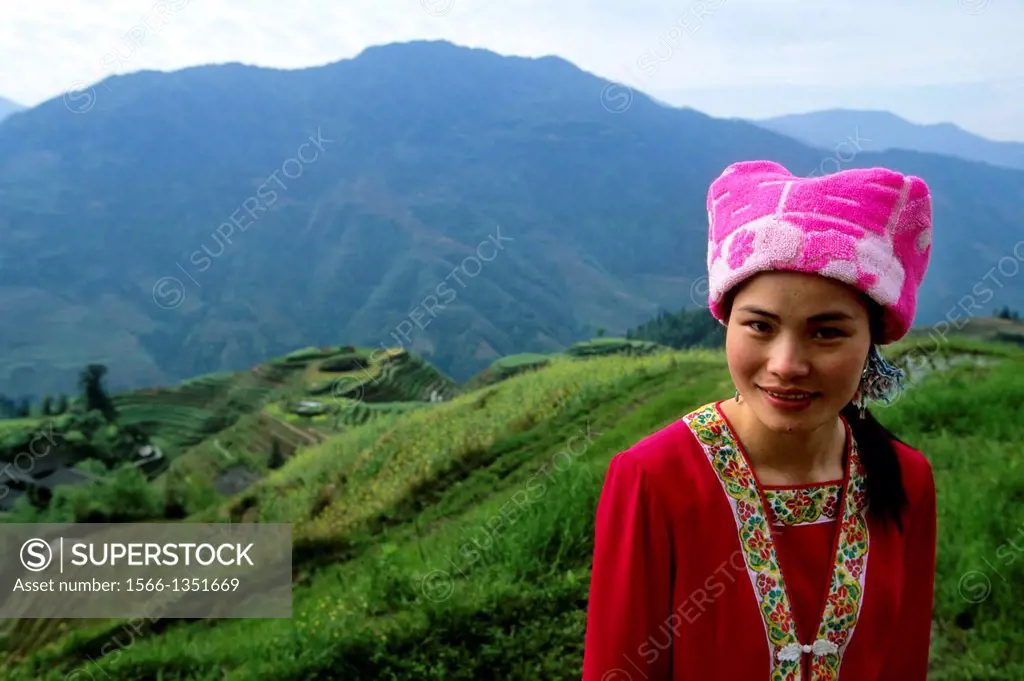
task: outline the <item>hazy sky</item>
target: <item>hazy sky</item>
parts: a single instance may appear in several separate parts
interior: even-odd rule
[[[198,64],[236,62],[289,69],[317,65],[353,57],[369,45],[417,39],[439,39],[521,56],[558,55],[603,78],[627,84],[671,104],[691,106],[714,116],[761,117],[836,107],[888,110],[918,123],[949,122],[994,139],[1024,140],[1024,2],[1018,0],[627,0],[159,0],[50,0],[6,3],[0,26],[0,95],[31,106],[112,74],[148,69],[173,70]]]

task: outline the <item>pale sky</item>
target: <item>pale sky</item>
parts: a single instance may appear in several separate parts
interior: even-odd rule
[[[714,116],[754,118],[838,107],[887,110],[917,123],[950,122],[995,140],[1024,140],[1024,1],[1015,0],[589,0],[37,0],[33,2],[6,2],[0,24],[0,95],[29,107],[112,74],[151,69],[167,71],[202,64],[233,62],[288,69],[320,65],[353,57],[368,46],[419,39],[440,39],[509,55],[532,56],[557,55],[609,81],[621,82],[670,104],[692,107]]]

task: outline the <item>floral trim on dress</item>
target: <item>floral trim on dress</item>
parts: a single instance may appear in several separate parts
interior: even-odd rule
[[[767,488],[763,491],[774,525],[795,526],[835,521],[839,514],[839,507],[842,485],[834,482],[815,486],[794,488]]]
[[[715,403],[709,403],[682,417],[701,445],[727,496],[732,509],[747,570],[762,616],[771,653],[771,681],[802,681],[802,655],[811,654],[810,681],[836,681],[844,652],[854,630],[861,607],[868,550],[868,528],[863,512],[866,506],[864,471],[848,424],[844,423],[850,445],[838,538],[833,563],[833,573],[815,642],[801,643],[798,638],[791,603],[785,586],[763,495],[752,469],[736,438]]]

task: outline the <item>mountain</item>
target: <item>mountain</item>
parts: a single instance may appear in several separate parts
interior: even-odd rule
[[[633,329],[627,331],[626,338],[632,340],[644,340],[674,348],[719,348],[725,346],[725,328],[703,308],[694,307],[682,309],[672,313],[661,311],[658,316]]]
[[[291,72],[233,64],[114,76],[71,98],[45,102],[0,125],[0,313],[6,322],[0,338],[0,393],[40,395],[72,390],[86,363],[106,363],[112,391],[171,383],[192,375],[248,368],[267,358],[311,345],[405,346],[460,382],[510,353],[559,351],[603,328],[615,336],[664,310],[692,305],[691,292],[704,293],[707,185],[732,161],[771,158],[804,175],[821,166],[822,151],[746,122],[712,118],[692,109],[664,107],[640,93],[611,92],[606,81],[556,57],[521,59],[437,41],[371,47],[353,59]],[[927,178],[935,193],[936,234],[932,270],[922,289],[918,325],[944,319],[968,293],[976,296],[975,316],[1003,305],[1024,308],[1023,288],[1006,284],[1010,266],[983,281],[1002,258],[1011,258],[1024,214],[1024,172],[912,151],[861,152],[846,167],[882,164]]]
[[[1009,168],[1024,169],[1024,143],[995,141],[971,133],[951,123],[927,124],[915,124],[888,112],[835,109],[750,121],[765,128],[791,137],[806,144],[835,152],[842,160],[860,150],[883,151],[890,149],[903,149],[952,156]],[[836,149],[846,141],[846,146]]]
[[[13,101],[0,97],[0,122],[2,120],[11,114],[24,109],[25,107]]]

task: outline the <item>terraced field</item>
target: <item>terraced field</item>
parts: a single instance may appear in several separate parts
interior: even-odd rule
[[[316,396],[328,395],[335,398],[345,397],[356,401],[373,402],[430,401],[432,394],[448,400],[459,391],[454,382],[431,365],[410,354],[402,348],[393,348],[386,353],[361,349],[336,354],[307,361],[304,377],[308,394]]]
[[[1,645],[0,678],[21,681],[95,677],[114,681],[224,679],[231,681],[321,679],[577,679],[581,663],[595,510],[610,457],[694,407],[732,394],[728,370],[721,351],[657,351],[549,358],[548,365],[438,403],[421,403],[409,413],[388,412],[294,450],[284,467],[268,472],[250,487],[189,517],[190,521],[284,522],[293,524],[294,612],[291,620],[160,621],[140,624],[130,643],[104,656],[99,652],[124,633],[124,622],[76,620],[63,623],[18,621]],[[1018,680],[1024,675],[1024,565],[1010,549],[1024,522],[1019,503],[1024,491],[1024,349],[953,338],[940,344],[909,342],[888,350],[897,361],[932,366],[895,405],[873,409],[880,420],[931,459],[938,490],[939,535],[932,681]],[[266,435],[285,433],[263,413],[247,416],[216,436],[219,446],[244,452],[265,447]],[[988,579],[985,594],[964,590],[964,576]],[[216,447],[195,459],[201,462],[216,454]]]
[[[270,457],[276,440],[282,456],[288,460],[298,449],[320,443],[325,437],[316,430],[293,426],[261,412],[243,416],[230,426],[191,448],[175,462],[176,474],[187,477],[192,490],[203,489],[203,494],[195,494],[190,512],[198,512],[212,503],[217,503],[217,496],[231,496],[241,491],[248,484],[240,486],[238,480],[253,482],[270,472]],[[158,485],[165,481],[159,478],[153,482]]]
[[[564,352],[568,355],[580,358],[624,354],[630,356],[641,356],[662,351],[665,347],[650,341],[617,338],[600,338],[574,344]]]
[[[210,375],[191,380],[174,388],[133,391],[112,396],[120,424],[137,426],[162,446],[168,456],[172,458],[230,425],[242,415],[258,409],[274,390],[274,385],[249,372]]]
[[[430,398],[450,399],[459,390],[453,382],[424,361],[400,348],[378,353],[346,346],[304,349],[262,364],[247,372],[206,375],[187,382],[174,389],[147,390],[116,396],[115,401],[125,422],[140,426],[168,451],[174,467],[152,481],[157,486],[188,480],[185,506],[190,513],[198,513],[223,499],[237,494],[269,472],[270,457],[275,441],[283,458],[289,459],[303,448],[313,446],[333,435],[384,417],[431,406]],[[310,387],[327,382],[328,390],[310,396]]]
[[[459,389],[451,380],[423,361],[400,348],[391,349],[386,353],[342,346],[323,348],[305,348],[267,362],[245,372],[209,374],[187,381],[176,387],[141,390],[112,396],[121,424],[138,426],[159,444],[170,458],[178,456],[228,428],[244,416],[264,412],[267,416],[282,420],[318,439],[324,434],[363,423],[379,414],[406,410],[415,402],[429,402],[431,398],[450,399]],[[303,401],[322,404],[324,413],[319,416],[305,416],[296,412]],[[268,437],[242,447],[254,451],[267,444]],[[295,436],[283,436],[282,441],[291,443]],[[256,424],[257,441],[263,428]]]
[[[666,350],[665,346],[648,341],[619,338],[599,338],[576,343],[562,353],[539,354],[535,353],[523,353],[506,356],[495,361],[490,366],[471,378],[462,389],[469,391],[497,383],[527,371],[538,370],[548,365],[553,358],[560,357],[586,358],[613,355],[642,355]]]

